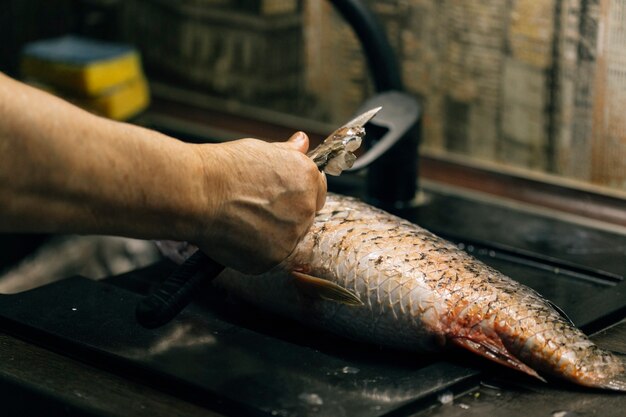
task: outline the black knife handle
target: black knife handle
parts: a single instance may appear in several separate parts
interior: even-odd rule
[[[170,321],[188,305],[200,283],[214,278],[225,268],[199,250],[198,250],[182,264],[178,266],[168,278],[152,293],[141,300],[136,307],[136,318],[141,325],[147,328],[154,328],[162,326]]]

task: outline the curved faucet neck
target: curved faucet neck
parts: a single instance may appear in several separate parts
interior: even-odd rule
[[[377,93],[391,90],[404,91],[398,61],[381,25],[376,17],[366,5],[361,0],[330,0],[343,17],[346,22],[350,24],[360,41],[370,69]]]

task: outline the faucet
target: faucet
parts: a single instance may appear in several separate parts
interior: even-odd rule
[[[374,107],[383,106],[382,110],[368,125],[365,144],[369,149],[356,162],[351,170],[359,170],[367,167],[365,191],[365,200],[380,207],[394,211],[416,206],[418,183],[418,147],[420,140],[421,107],[415,98],[404,92],[398,61],[389,43],[384,30],[373,13],[359,0],[331,0],[331,2],[355,32],[361,44],[367,60],[377,94],[370,98],[359,108],[358,112]]]

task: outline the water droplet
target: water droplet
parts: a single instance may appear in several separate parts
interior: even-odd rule
[[[71,310],[73,311],[77,311],[77,308],[76,307],[72,307]]]
[[[301,393],[298,397],[299,399],[309,405],[314,406],[319,406],[323,405],[323,401],[322,399],[318,394],[314,393]]]
[[[454,399],[454,394],[450,391],[445,391],[438,395],[438,401],[443,405],[452,403]]]
[[[465,410],[470,408],[470,406],[466,404],[462,403],[460,403],[459,406],[460,408],[465,409]]]
[[[360,372],[360,369],[355,367],[346,366],[342,368],[341,371],[344,374],[356,374]]]
[[[565,417],[567,415],[567,411],[556,411],[552,413],[552,417]]]
[[[473,252],[474,250],[474,246],[472,245],[468,245],[467,247],[467,251],[469,252]]]
[[[489,255],[490,257],[494,257],[496,256],[496,252],[492,250],[489,251]]]
[[[463,243],[458,243],[457,247],[461,250],[463,250],[465,248],[465,244]]]

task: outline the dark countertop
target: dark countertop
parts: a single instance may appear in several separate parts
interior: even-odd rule
[[[84,415],[105,416],[168,417],[178,415],[205,417],[222,415],[128,378],[78,361],[0,332],[0,398],[2,402],[2,415],[7,417],[29,415],[63,416]],[[626,394],[586,390],[570,386],[560,386],[537,383],[533,381],[504,379],[489,375],[465,393],[456,396],[452,402],[444,405],[437,401],[416,404],[415,408],[422,411],[406,409],[406,413],[396,415],[454,417],[493,416],[521,417],[536,416],[555,417],[624,416],[626,408]],[[594,337],[600,345],[621,352],[626,352],[626,320]]]
[[[0,296],[0,395],[3,401],[3,415],[44,415],[153,416],[269,415],[468,416],[561,416],[624,415],[626,395],[589,390],[558,382],[542,383],[466,355],[425,357],[367,347],[269,315],[212,299],[194,303],[171,324],[151,332],[136,325],[133,314],[135,302],[157,280],[166,275],[171,265],[163,263],[100,283],[73,278],[13,296]],[[603,346],[626,354],[626,299],[623,295],[626,266],[626,235],[606,227],[594,227],[586,222],[566,222],[550,214],[499,204],[429,186],[424,206],[403,215],[460,244],[476,256],[556,301],[579,324],[589,331],[620,321],[594,337]],[[454,402],[444,404],[447,392],[454,396]]]
[[[0,415],[7,417],[20,416],[108,416],[161,417],[182,415],[192,417],[207,417],[221,415],[196,405],[182,400],[130,379],[84,363],[4,333],[0,333]]]

